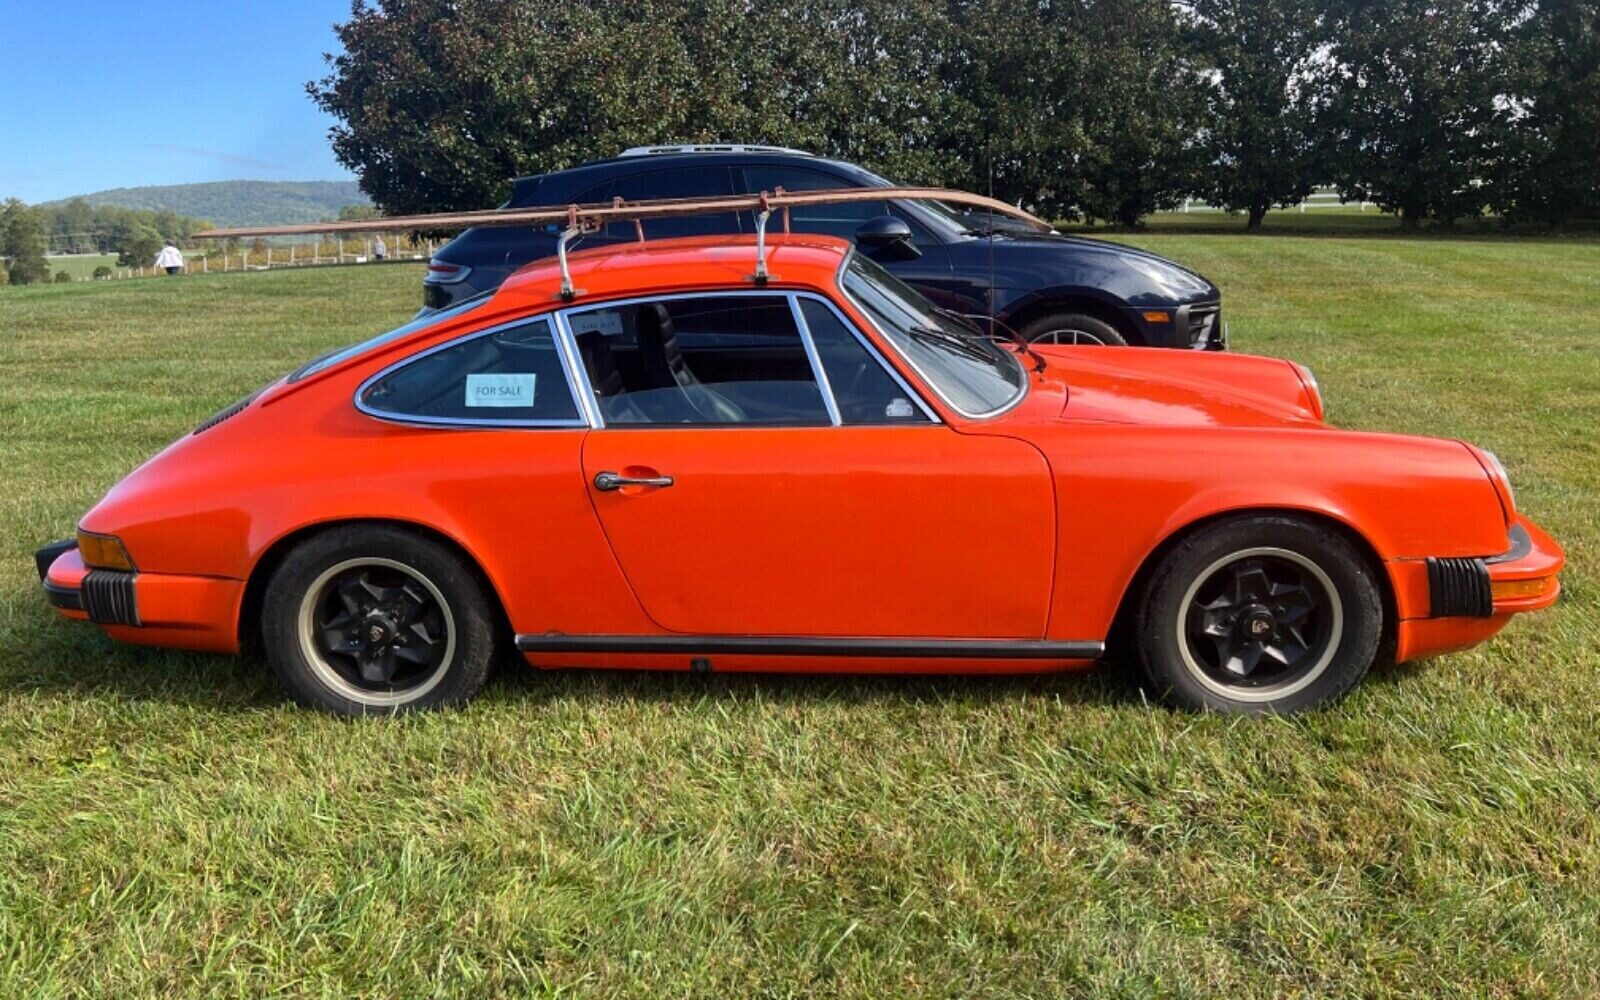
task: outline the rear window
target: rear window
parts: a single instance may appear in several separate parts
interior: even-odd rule
[[[313,359],[290,374],[286,381],[293,383],[318,373],[374,348],[393,342],[434,325],[466,314],[488,301],[492,294],[492,290],[465,299],[445,309],[415,318],[406,324],[364,341],[328,352]]]

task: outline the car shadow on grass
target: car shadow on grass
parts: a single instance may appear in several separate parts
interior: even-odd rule
[[[708,673],[591,669],[539,669],[512,657],[498,667],[476,703],[526,706],[571,699],[622,702],[691,702],[709,698],[760,699],[783,703],[828,702],[839,704],[977,702],[1046,696],[1068,704],[1101,707],[1137,706],[1146,699],[1125,663],[1101,663],[1090,669],[1019,675],[901,675],[774,673]],[[260,710],[288,704],[265,661],[258,656],[239,657],[145,648],[114,642],[92,627],[25,614],[12,628],[0,629],[0,692],[152,702],[223,711]]]

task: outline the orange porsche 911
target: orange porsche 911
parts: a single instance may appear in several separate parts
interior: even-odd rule
[[[1550,537],[1517,512],[1506,475],[1492,454],[1459,441],[1338,430],[1325,425],[1318,385],[1304,367],[1264,357],[1135,349],[1009,346],[933,305],[843,242],[822,236],[778,236],[766,243],[767,274],[753,280],[756,241],[737,236],[616,245],[572,255],[567,290],[556,262],[532,264],[492,293],[318,359],[216,414],[127,477],[82,519],[77,536],[37,554],[45,595],[60,613],[133,643],[232,653],[257,644],[297,701],[339,713],[385,713],[458,703],[474,695],[503,649],[539,667],[624,667],[700,671],[1021,672],[1086,667],[1121,637],[1154,686],[1176,705],[1226,711],[1297,711],[1344,695],[1381,654],[1408,661],[1489,639],[1515,614],[1554,603],[1564,556]]]

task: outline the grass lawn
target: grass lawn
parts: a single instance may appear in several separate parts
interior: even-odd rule
[[[1583,996],[1600,990],[1600,242],[1569,240],[1241,237],[1152,230],[1122,238],[1196,266],[1222,286],[1236,348],[1298,358],[1317,369],[1337,424],[1470,437],[1502,455],[1524,507],[1569,547],[1566,599],[1476,651],[1376,673],[1339,708],[1295,720],[1205,718],[1146,707],[1113,665],[1083,675],[1011,680],[849,679],[515,672],[466,710],[393,721],[342,722],[286,706],[259,664],[114,646],[91,628],[56,623],[42,605],[31,558],[135,464],[221,406],[320,350],[404,320],[417,302],[420,267],[345,268],[0,290],[0,884],[0,997],[262,995],[1014,996]]]
[[[96,267],[105,266],[115,271],[117,267],[117,254],[73,254],[63,255],[47,256],[51,280],[59,271],[65,271],[76,280],[92,277]]]

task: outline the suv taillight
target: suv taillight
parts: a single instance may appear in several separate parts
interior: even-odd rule
[[[434,258],[429,263],[424,281],[438,284],[451,283],[463,280],[472,272],[470,267],[448,263]]]

